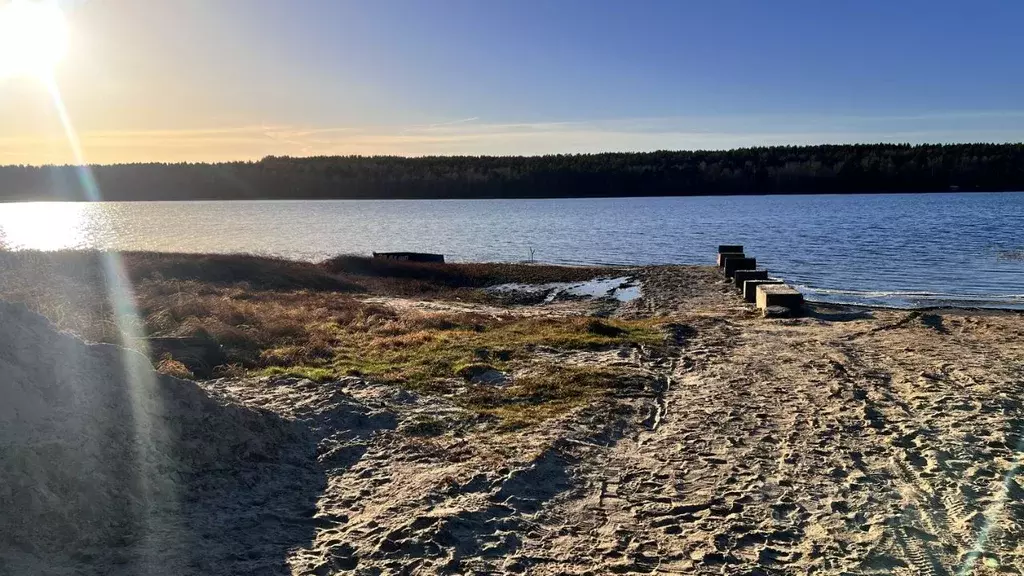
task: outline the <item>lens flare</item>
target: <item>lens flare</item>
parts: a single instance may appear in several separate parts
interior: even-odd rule
[[[124,348],[122,352],[126,357],[122,363],[127,372],[125,376],[130,385],[131,401],[133,405],[133,423],[135,428],[134,455],[143,474],[138,478],[147,504],[153,500],[148,496],[157,490],[148,484],[146,479],[159,477],[152,468],[158,460],[152,449],[169,432],[147,417],[148,410],[143,406],[161,402],[152,392],[158,389],[154,372],[150,370],[139,370],[139,364],[126,356],[136,354],[128,348],[134,348],[149,356],[150,351],[146,343],[132,287],[121,258],[116,252],[104,252],[100,257],[109,299]],[[48,89],[55,109],[62,124],[77,167],[78,181],[88,201],[102,201],[101,191],[86,158],[55,79],[48,74],[41,77]],[[161,510],[150,510],[142,520],[145,540],[161,533],[165,537],[184,534],[178,513],[176,495],[172,495],[172,500]],[[154,563],[144,562],[138,573],[144,576],[161,574]],[[142,550],[156,549],[147,542]]]

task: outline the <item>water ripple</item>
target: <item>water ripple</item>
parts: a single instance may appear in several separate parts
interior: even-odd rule
[[[948,305],[1024,308],[1024,193],[1001,194],[698,197],[682,198],[438,201],[273,201],[112,203],[79,204],[45,203],[0,205],[0,245],[15,249],[85,248],[268,254],[316,261],[339,253],[410,250],[445,253],[452,261],[524,261],[533,249],[537,260],[565,264],[627,264],[711,263],[718,243],[741,244],[773,273],[801,286],[809,298],[826,301],[908,307]]]

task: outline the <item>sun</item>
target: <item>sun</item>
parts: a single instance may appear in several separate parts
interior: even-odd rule
[[[67,25],[63,13],[54,0],[14,0],[0,5],[0,78],[7,78],[19,76],[32,76],[45,77],[51,74],[54,66],[62,59],[67,47]]]

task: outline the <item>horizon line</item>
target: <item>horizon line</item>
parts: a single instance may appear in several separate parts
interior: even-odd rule
[[[308,155],[268,154],[257,159],[245,158],[226,160],[188,160],[172,161],[150,160],[120,162],[74,163],[10,163],[0,164],[0,168],[52,168],[111,167],[155,165],[199,165],[212,166],[234,164],[255,164],[271,159],[308,160],[330,158],[364,159],[385,158],[414,160],[440,158],[533,158],[620,155],[648,155],[664,153],[691,154],[786,148],[800,149],[838,147],[846,148],[863,146],[892,148],[899,147],[921,148],[928,147],[1003,146],[1024,146],[1024,139],[1003,141],[921,142],[866,141],[862,142],[824,142],[812,144],[772,144],[715,148],[670,148],[646,150],[632,150],[624,149],[595,152],[573,152],[526,154],[315,154]]]

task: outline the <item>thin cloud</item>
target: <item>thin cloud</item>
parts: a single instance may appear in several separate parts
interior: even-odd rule
[[[471,117],[445,122],[430,124],[429,127],[437,127],[454,125],[458,124],[462,124],[479,120],[479,117]]]
[[[471,117],[455,120],[426,124],[421,124],[408,126],[399,131],[399,133],[415,132],[416,131],[429,130],[473,122],[479,120],[479,117]]]
[[[768,145],[880,142],[1003,142],[1024,140],[1024,112],[1010,111],[1000,116],[989,112],[953,112],[932,117],[781,115],[638,118],[524,123],[483,123],[476,117],[416,126],[323,126],[263,125],[209,128],[82,132],[79,136],[89,162],[102,163],[158,161],[212,161],[257,159],[269,155],[448,155],[494,155],[644,151],[664,149],[722,149]],[[69,148],[61,135],[0,138],[0,163],[63,163],[71,161]]]

